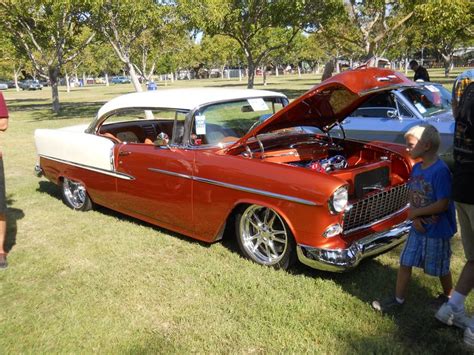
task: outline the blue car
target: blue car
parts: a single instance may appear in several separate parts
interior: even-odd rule
[[[116,84],[120,84],[131,83],[131,81],[128,77],[122,76],[115,76],[111,78],[111,83]]]
[[[344,132],[347,137],[361,140],[374,141],[378,140],[405,144],[404,133],[413,126],[424,123],[429,123],[437,128],[441,136],[440,156],[450,165],[452,164],[453,137],[455,124],[451,108],[451,92],[438,83],[423,82],[425,83],[417,83],[412,87],[403,87],[389,91],[382,92],[370,99],[358,108],[341,123]],[[331,131],[334,132],[340,128],[336,127]]]

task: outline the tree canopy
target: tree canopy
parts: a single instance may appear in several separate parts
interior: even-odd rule
[[[73,60],[93,38],[95,34],[86,27],[89,19],[85,15],[87,8],[86,3],[81,0],[37,0],[33,1],[17,0],[2,0],[0,4],[0,16],[2,20],[0,26],[6,28],[4,32],[28,57],[37,75],[50,80],[52,88],[53,111],[57,113],[60,109],[58,91],[58,79],[63,65]]]

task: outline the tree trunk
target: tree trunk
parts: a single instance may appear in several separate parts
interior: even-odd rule
[[[452,60],[452,56],[441,53],[443,59],[444,65],[444,74],[446,78],[448,77],[450,72]]]
[[[66,83],[66,87],[68,94],[70,91],[70,85],[69,76],[66,71],[65,76]]]
[[[108,77],[108,73],[105,73],[105,82],[107,87],[110,85]]]
[[[323,81],[331,77],[334,70],[334,62],[331,58],[325,65],[321,80],[322,81]]]
[[[275,66],[275,72],[277,78],[279,76],[279,72],[278,65]]]
[[[18,75],[19,71],[17,71],[14,67],[14,80],[16,91],[19,92],[20,90],[18,83]]]
[[[248,58],[248,70],[247,68],[248,74],[248,79],[247,88],[249,89],[253,89],[254,85],[255,75],[255,66],[254,61]]]
[[[140,83],[136,74],[135,68],[131,62],[128,62],[127,65],[130,75],[132,83],[136,92],[142,92],[143,90],[143,89]]]
[[[55,67],[50,67],[48,71],[48,73],[49,79],[51,83],[52,95],[52,108],[54,113],[59,114],[60,110],[60,105],[58,89],[58,83],[59,69],[56,65]]]

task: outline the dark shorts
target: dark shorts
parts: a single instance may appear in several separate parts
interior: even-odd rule
[[[420,236],[412,232],[411,231],[400,257],[400,264],[405,266],[422,268],[426,274],[433,276],[443,276],[449,273],[450,269],[451,247],[450,239],[429,238],[425,236]]]
[[[474,261],[474,204],[468,204],[455,202],[460,229],[463,246],[466,258],[469,261]]]
[[[5,215],[7,210],[6,199],[5,185],[5,181],[3,164],[3,160],[4,159],[0,158],[0,214],[1,214]]]

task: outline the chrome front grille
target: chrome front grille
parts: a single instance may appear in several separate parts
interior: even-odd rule
[[[345,212],[344,219],[344,233],[346,234],[362,228],[367,227],[378,222],[402,209],[408,205],[408,184],[402,184],[377,193],[372,194],[358,201],[351,205],[349,210]]]

